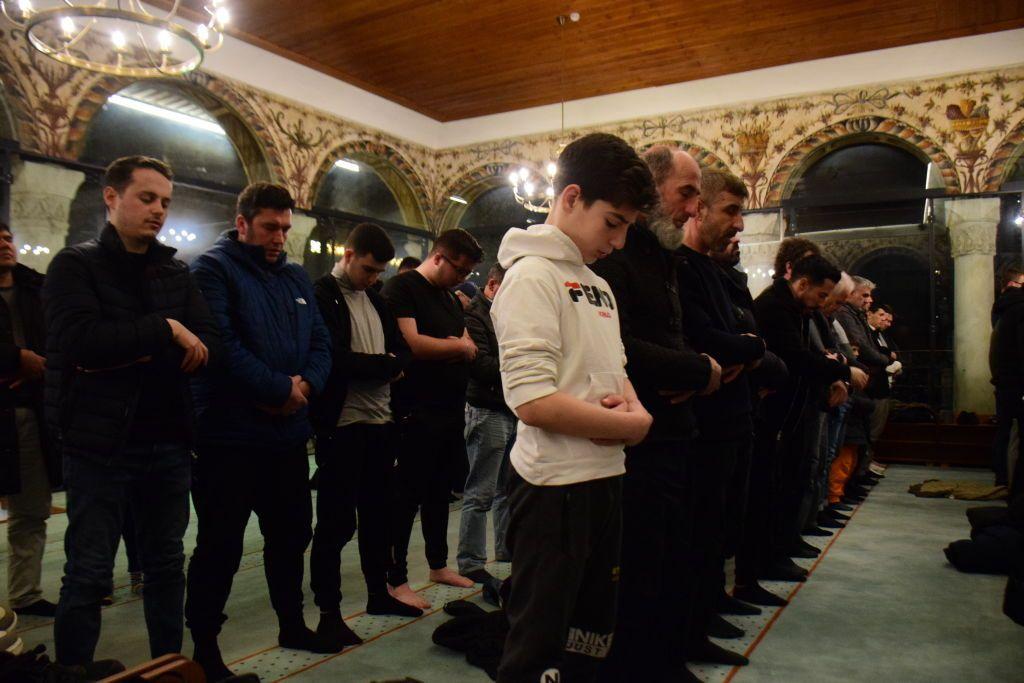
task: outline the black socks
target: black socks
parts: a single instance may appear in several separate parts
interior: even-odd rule
[[[423,615],[423,610],[405,603],[393,597],[385,591],[380,593],[373,593],[368,596],[367,603],[367,613],[373,615],[392,615],[406,617],[419,617]]]

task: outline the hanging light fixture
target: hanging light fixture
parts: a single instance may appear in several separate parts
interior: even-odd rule
[[[201,22],[183,22],[178,15],[180,0],[175,0],[170,10],[165,13],[150,13],[139,0],[100,0],[91,4],[86,0],[66,0],[38,10],[30,0],[0,0],[0,10],[6,19],[24,30],[32,47],[51,58],[74,67],[120,76],[138,78],[182,75],[197,68],[206,54],[217,50],[223,43],[225,25],[230,21],[230,12],[221,0],[210,0],[203,6]]]
[[[525,165],[511,172],[508,177],[516,201],[529,210],[538,213],[549,213],[555,200],[554,179],[557,172],[557,159],[546,162],[542,173]],[[559,15],[556,19],[559,29],[559,43],[562,48],[561,65],[565,64],[563,43],[561,39],[561,34],[567,22],[578,22],[580,18],[579,12],[573,12],[568,15]],[[560,87],[562,98],[560,105],[560,143],[557,150],[556,158],[565,146],[565,114],[564,81]]]

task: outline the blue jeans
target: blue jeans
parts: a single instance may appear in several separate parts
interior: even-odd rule
[[[113,591],[112,573],[127,507],[131,509],[146,588],[142,598],[152,657],[181,652],[183,632],[184,568],[183,536],[189,521],[190,455],[184,444],[159,443],[147,445],[128,444],[117,456],[106,458],[71,456],[64,458],[64,480],[67,492],[68,529],[65,535],[66,564],[54,629],[57,662],[68,666],[92,662],[101,627],[101,600]]]
[[[457,560],[459,572],[464,573],[483,568],[487,560],[487,512],[494,508],[493,521],[496,557],[500,560],[507,560],[509,556],[506,541],[509,513],[507,493],[507,480],[510,466],[507,446],[518,422],[510,413],[467,405],[465,437],[469,468],[463,499]]]

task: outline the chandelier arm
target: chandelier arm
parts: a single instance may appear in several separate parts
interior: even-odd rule
[[[216,33],[216,43],[211,43],[209,47],[204,48],[205,53],[209,54],[216,51],[223,45],[224,41],[224,35],[223,31],[218,30]]]
[[[95,18],[85,24],[72,39],[68,40],[64,47],[64,51],[67,52],[78,43],[89,33],[96,23]]]

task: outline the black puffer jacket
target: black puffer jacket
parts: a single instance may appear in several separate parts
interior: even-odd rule
[[[20,490],[20,463],[15,416],[15,408],[28,408],[35,412],[39,425],[43,426],[43,387],[40,381],[23,383],[18,389],[10,389],[10,382],[17,374],[20,364],[20,348],[15,344],[11,312],[0,300],[0,378],[0,439],[0,495],[17,494]],[[45,356],[45,333],[41,296],[44,279],[43,275],[19,263],[13,271],[15,287],[15,305],[23,327],[26,349]],[[51,486],[57,486],[61,480],[61,464],[59,455],[45,429],[40,429],[41,446]]]
[[[654,233],[646,227],[637,224],[629,229],[625,247],[591,266],[592,270],[605,279],[612,288],[618,305],[621,334],[627,357],[627,372],[641,402],[655,419],[647,439],[660,441],[690,439],[696,436],[697,427],[690,400],[673,405],[660,391],[703,390],[710,378],[710,362],[693,350],[684,336],[675,259],[669,251],[662,247]]]
[[[113,226],[107,224],[98,239],[63,249],[50,264],[43,293],[45,317],[47,325],[45,395],[46,421],[59,440],[63,454],[107,458],[117,454],[128,440],[147,364],[159,364],[175,377],[183,406],[187,442],[192,440],[193,414],[188,376],[178,371],[184,352],[174,343],[167,319],[175,319],[197,335],[211,352],[207,369],[216,366],[221,356],[220,337],[208,308],[185,263],[172,257],[177,251],[154,241],[148,250],[141,276]]]
[[[992,334],[990,339],[989,360],[992,382],[1000,390],[1019,392],[1024,391],[1024,289],[1009,288],[999,296],[993,306],[992,316],[994,323]]]
[[[491,302],[481,291],[476,294],[465,314],[466,327],[478,350],[477,356],[470,366],[470,378],[467,391],[467,403],[475,407],[506,412],[512,414],[505,402],[501,380],[497,340],[493,322],[490,316]]]
[[[404,371],[412,360],[411,352],[398,328],[397,322],[381,295],[371,288],[365,292],[380,317],[385,340],[385,354],[366,354],[352,351],[352,328],[350,310],[336,278],[329,272],[314,283],[314,291],[320,312],[331,338],[332,367],[323,391],[311,402],[309,414],[313,429],[319,434],[332,431],[335,427],[345,404],[350,380],[372,380],[384,385]]]

